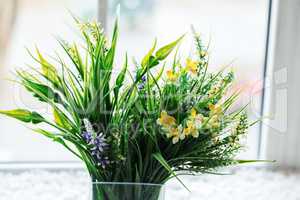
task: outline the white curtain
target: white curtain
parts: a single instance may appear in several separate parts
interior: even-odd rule
[[[264,112],[264,116],[270,119],[263,122],[262,153],[263,157],[269,159],[276,160],[275,166],[283,168],[300,168],[300,0],[273,0],[270,46],[266,84],[266,90]]]
[[[0,0],[1,1],[0,6],[0,99],[5,99],[3,98],[7,97],[7,92],[12,92],[9,90],[5,89],[6,87],[6,82],[9,82],[7,81],[3,81],[7,78],[5,75],[9,69],[4,67],[5,63],[5,58],[9,44],[11,38],[13,34],[13,29],[15,22],[17,14],[17,8],[18,0]],[[0,156],[1,160],[4,160],[9,157],[9,152],[5,151],[1,145],[0,147]],[[0,141],[3,141],[3,129],[1,129],[0,134]],[[3,101],[0,102],[3,103]]]
[[[17,6],[18,0],[2,0],[0,4],[0,67],[3,62],[4,62],[4,58],[7,46],[12,35],[12,31],[14,23],[16,18],[17,12]]]

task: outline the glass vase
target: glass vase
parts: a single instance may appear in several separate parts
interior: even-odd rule
[[[136,183],[116,182],[93,182],[91,186],[90,196],[90,200],[165,200],[165,193],[164,186],[160,184],[142,183]]]

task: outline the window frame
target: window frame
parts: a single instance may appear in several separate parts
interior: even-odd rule
[[[273,22],[272,17],[274,14],[274,4],[273,0],[268,0],[267,24],[266,32],[265,45],[265,52],[263,70],[263,82],[262,86],[263,86],[262,90],[261,103],[260,112],[260,116],[264,116],[266,112],[266,102],[268,102],[267,96],[266,85],[266,77],[267,75],[270,58],[271,36],[271,31],[275,31],[274,30],[272,26]],[[258,143],[257,158],[262,158],[265,150],[263,149],[265,148],[264,143],[264,139],[266,132],[262,122],[260,122],[259,127],[258,139]]]

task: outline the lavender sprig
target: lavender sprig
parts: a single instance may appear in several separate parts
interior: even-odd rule
[[[138,85],[138,89],[140,90],[144,89],[146,82],[146,76],[144,75],[141,79],[141,81]]]
[[[108,145],[103,133],[101,133],[98,135],[95,133],[89,120],[85,119],[82,121],[84,121],[85,129],[88,131],[83,132],[82,135],[83,139],[91,146],[90,148],[91,154],[95,160],[97,164],[103,168],[105,168],[110,162],[108,158],[105,154],[108,148]]]

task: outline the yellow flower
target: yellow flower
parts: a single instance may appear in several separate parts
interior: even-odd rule
[[[185,136],[187,136],[191,135],[196,138],[199,136],[198,130],[197,129],[193,121],[187,121],[187,127],[184,129],[183,133],[184,131]]]
[[[184,128],[184,131],[183,131],[186,136],[189,136],[190,134],[190,129],[188,128]]]
[[[173,70],[169,70],[165,73],[167,74],[167,79],[172,82],[176,82],[178,78],[179,74],[178,76],[178,73],[174,73]]]
[[[207,125],[208,128],[212,128],[215,129],[220,127],[219,116],[217,115],[213,115],[209,120],[208,124]]]
[[[216,122],[212,123],[211,127],[212,125],[212,128],[219,128],[220,127],[220,123],[219,122]]]
[[[213,123],[218,122],[219,118],[217,115],[215,115],[210,118],[210,122]]]
[[[188,58],[187,57],[186,64],[186,68],[185,68],[187,72],[188,72],[193,75],[196,75],[198,71],[198,62],[192,60]]]
[[[171,127],[169,131],[169,134],[172,138],[172,143],[175,144],[180,140],[178,139],[182,140],[186,137],[185,136],[182,131],[182,126],[180,125],[177,127]]]
[[[160,118],[158,120],[157,118],[157,123],[162,126],[167,127],[169,127],[176,124],[176,119],[173,117],[169,115],[168,115],[166,111],[162,111],[161,114]]]
[[[193,119],[196,118],[197,114],[197,112],[195,108],[192,108],[191,112],[191,116]]]
[[[171,136],[178,136],[179,134],[178,128],[176,127],[171,127],[169,130]]]
[[[196,127],[197,128],[199,129],[201,126],[203,121],[203,117],[202,114],[197,114],[197,112],[195,108],[192,108],[190,118],[193,120]]]
[[[209,104],[209,108],[211,112],[210,111],[210,115],[218,115],[222,113],[222,111],[223,111],[221,106],[217,104],[216,105],[212,104]]]

